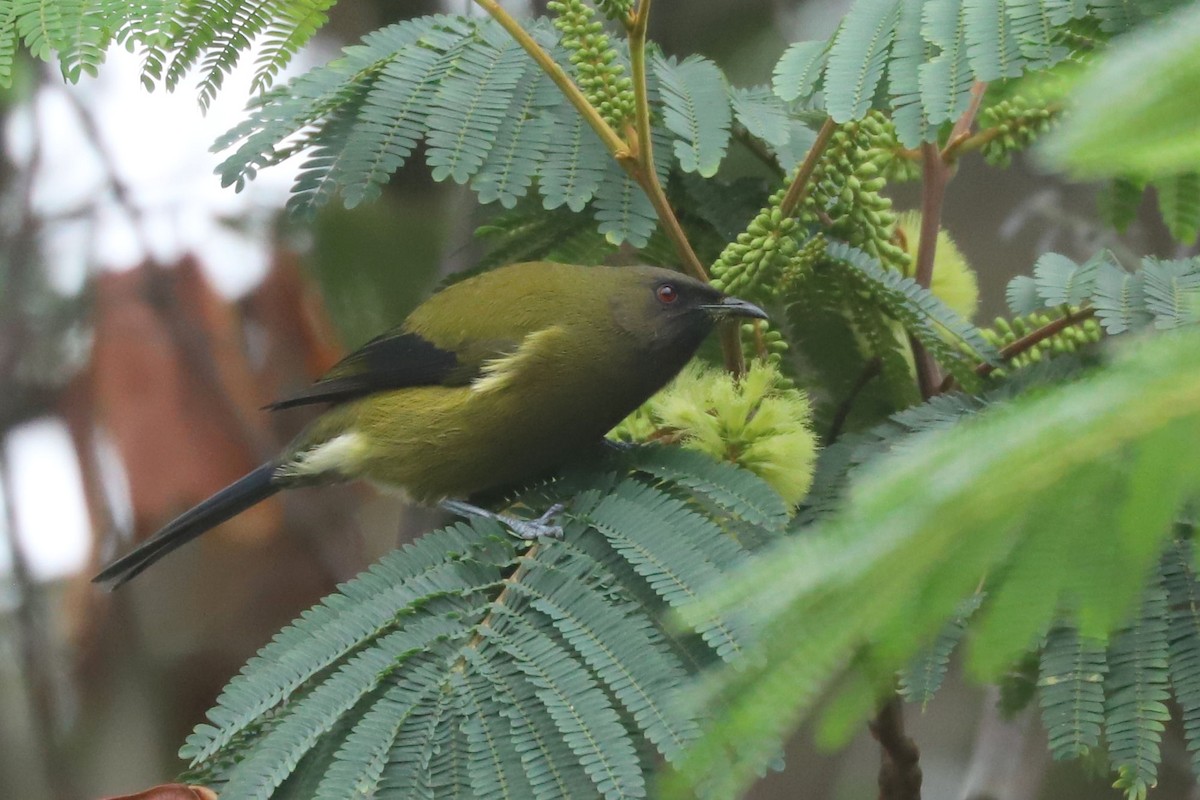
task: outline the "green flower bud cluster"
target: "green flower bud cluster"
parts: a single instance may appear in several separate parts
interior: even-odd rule
[[[1103,333],[1101,326],[1095,318],[1087,318],[1067,327],[1009,359],[1008,364],[1013,368],[1022,368],[1060,354],[1075,352],[1083,346],[1099,341]],[[1061,318],[1061,314],[1049,309],[1010,320],[998,317],[991,328],[981,329],[981,333],[985,339],[999,350],[1014,343],[1032,332],[1048,325]],[[1006,371],[997,369],[991,375],[1004,378]],[[1071,309],[1071,313],[1076,313],[1079,309]]]
[[[863,119],[844,124],[834,133],[813,174],[810,191],[805,200],[802,219],[824,224],[832,235],[868,253],[887,265],[902,266],[907,260],[907,254],[891,240],[896,220],[890,199],[879,194],[887,182],[882,170],[886,153],[876,145],[887,138],[887,128],[890,124],[882,114],[874,112]]]
[[[634,3],[633,0],[596,0],[596,5],[609,19],[622,20],[628,17],[632,12]]]
[[[982,145],[981,152],[987,162],[995,166],[1007,166],[1013,153],[1027,147],[1042,133],[1050,128],[1057,116],[1054,111],[1023,97],[1016,96],[997,102],[979,113],[979,123],[982,130],[995,132],[995,136]]]
[[[815,268],[826,259],[828,242],[824,235],[818,233],[810,238],[801,245],[782,273],[778,286],[778,295],[794,301],[806,285]]]
[[[603,22],[594,19],[596,10],[582,0],[553,0],[546,7],[556,14],[554,25],[562,34],[561,44],[571,53],[570,60],[575,67],[576,79],[582,92],[608,124],[619,131],[635,115],[635,101],[630,78],[625,75],[625,69],[603,28]],[[618,2],[606,4],[612,6],[624,5]]]
[[[776,368],[780,366],[789,346],[781,331],[771,327],[769,322],[761,320],[750,323],[743,323],[740,327],[741,336],[744,352],[762,360]],[[793,383],[781,374],[780,380],[789,386]]]
[[[899,141],[894,123],[879,112],[871,112],[872,122],[870,128],[876,132],[869,135],[869,149],[868,158],[879,170],[888,183],[911,182],[922,179],[921,159],[908,157],[904,154],[909,151]]]
[[[723,291],[759,301],[768,300],[777,296],[781,276],[799,250],[799,245],[795,237],[799,230],[799,222],[794,217],[785,217],[779,206],[787,190],[781,188],[769,198],[767,206],[761,210],[734,242],[728,244],[711,269],[713,285]]]

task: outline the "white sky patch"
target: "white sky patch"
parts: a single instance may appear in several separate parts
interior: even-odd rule
[[[15,427],[5,440],[6,460],[12,471],[7,482],[13,489],[18,542],[29,564],[31,575],[35,580],[46,581],[65,577],[80,571],[86,564],[91,542],[91,532],[80,472],[69,433],[60,421],[44,418]]]
[[[48,220],[46,241],[52,241],[47,266],[54,287],[68,293],[82,286],[79,263],[102,269],[128,269],[142,262],[148,252],[160,263],[172,263],[187,253],[197,256],[217,289],[230,297],[246,293],[264,277],[268,266],[270,221],[287,200],[300,159],[260,172],[241,193],[222,186],[214,170],[226,155],[209,152],[214,140],[244,118],[255,52],[246,53],[206,113],[202,113],[190,82],[172,93],[160,88],[148,93],[140,82],[141,64],[138,57],[114,46],[97,78],[85,78],[75,85],[48,84],[10,116],[5,136],[9,150],[18,164],[29,164],[37,142],[37,172],[32,195],[35,210]],[[59,224],[78,226],[81,218],[88,225],[89,236],[67,233],[67,242],[57,242]],[[114,179],[127,191],[122,204],[113,190]],[[296,62],[306,68],[312,58],[303,54]]]

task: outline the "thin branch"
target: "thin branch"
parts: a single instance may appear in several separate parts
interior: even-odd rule
[[[633,175],[642,187],[653,206],[665,233],[672,242],[682,260],[685,271],[699,280],[708,281],[707,271],[699,259],[671,207],[655,171],[646,66],[646,37],[651,0],[641,0],[631,21],[628,31],[632,82],[635,101],[635,115],[637,170]]]
[[[921,148],[923,157],[922,164],[923,174],[920,233],[913,279],[923,288],[929,289],[931,285],[936,254],[937,239],[940,228],[942,210],[946,189],[952,173],[934,143],[923,143]],[[927,399],[937,393],[941,379],[936,362],[923,345],[910,334],[909,339],[914,358],[918,382],[922,397]]]
[[[879,775],[879,800],[920,800],[923,775],[919,763],[919,750],[913,740],[905,733],[902,701],[898,695],[893,695],[880,710],[870,725],[870,730],[881,746],[881,765]]]
[[[827,118],[820,129],[804,160],[798,168],[795,176],[780,205],[780,209],[784,217],[791,217],[799,205],[804,200],[809,187],[809,183],[818,161],[837,128],[837,124],[831,118]]]
[[[592,129],[598,134],[608,151],[645,192],[665,233],[675,247],[685,272],[702,281],[708,282],[708,272],[697,255],[672,208],[654,169],[645,59],[645,43],[651,0],[642,0],[635,13],[627,22],[635,103],[635,127],[637,140],[632,148],[602,117],[570,77],[509,13],[494,0],[474,0],[510,34],[547,74]],[[723,323],[720,334],[726,368],[735,374],[744,373],[744,361],[738,329],[735,324]]]
[[[733,127],[733,137],[780,180],[785,176],[785,172],[775,157],[762,142],[755,137],[743,126],[739,124]]]
[[[611,154],[623,165],[632,158],[628,145],[603,118],[570,77],[513,17],[494,0],[473,0],[501,25],[535,61],[551,79],[587,123],[597,134]]]
[[[883,361],[877,356],[868,361],[865,367],[846,396],[836,410],[825,439],[826,447],[838,439],[853,408],[854,404],[861,393],[871,382],[875,378],[881,374]]]
[[[977,81],[972,85],[968,107],[956,122],[947,141],[947,146],[943,153],[943,160],[950,162],[946,155],[953,143],[969,135],[987,89],[987,83],[983,81]]]
[[[1068,313],[1038,328],[1011,343],[1000,350],[999,355],[1002,360],[1007,361],[1033,348],[1042,342],[1051,338],[1066,329],[1095,316],[1095,310],[1092,306]],[[990,375],[997,367],[990,363],[982,363],[975,369],[975,373],[983,378]]]

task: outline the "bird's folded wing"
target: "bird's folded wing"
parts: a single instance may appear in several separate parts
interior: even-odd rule
[[[316,403],[341,403],[379,392],[419,386],[466,386],[484,374],[484,365],[519,351],[521,344],[519,340],[496,340],[465,342],[453,348],[439,347],[418,333],[396,329],[373,339],[340,361],[310,387],[296,394],[271,404],[267,408],[275,410]]]

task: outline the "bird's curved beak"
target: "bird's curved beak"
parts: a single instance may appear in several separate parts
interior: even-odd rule
[[[714,318],[719,319],[730,317],[748,317],[766,320],[770,318],[763,309],[749,302],[736,297],[726,296],[719,303],[707,304],[700,306]]]

